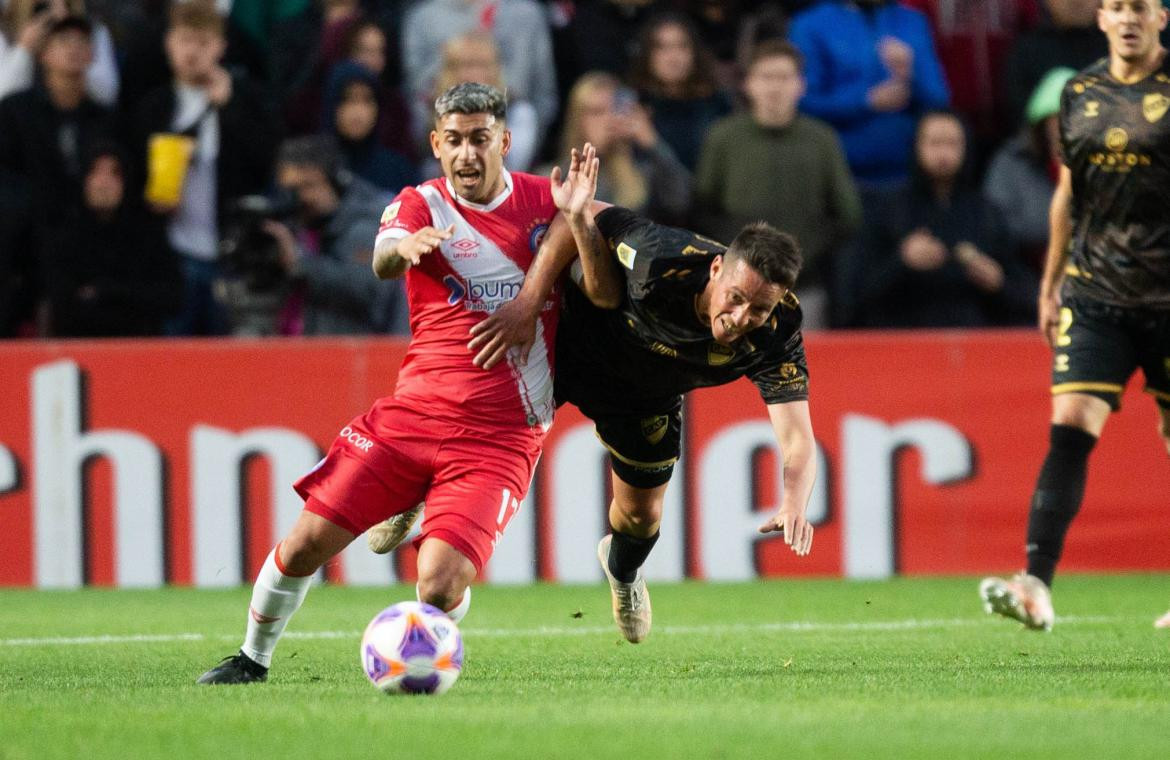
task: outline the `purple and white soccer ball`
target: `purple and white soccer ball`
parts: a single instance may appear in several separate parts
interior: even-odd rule
[[[360,656],[365,673],[375,687],[386,693],[441,694],[450,688],[457,679],[462,668],[464,652],[461,635],[456,625],[444,612],[428,604],[408,600],[384,609],[369,623],[362,637]]]

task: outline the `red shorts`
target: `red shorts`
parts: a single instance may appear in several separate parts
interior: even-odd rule
[[[303,498],[314,497],[316,501],[305,508],[357,535],[376,524],[425,501],[424,519],[416,547],[427,537],[436,537],[455,547],[481,571],[528,490],[545,434],[538,428],[476,430],[433,418],[393,398],[378,399],[368,413],[351,421],[338,435],[325,458],[293,486]]]

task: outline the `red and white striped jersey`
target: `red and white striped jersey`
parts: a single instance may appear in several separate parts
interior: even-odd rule
[[[537,323],[535,343],[523,367],[511,356],[488,372],[473,366],[469,329],[519,293],[526,273],[555,211],[548,178],[504,171],[505,189],[488,204],[472,203],[456,195],[448,180],[441,178],[403,189],[384,212],[377,240],[402,238],[428,225],[441,230],[454,224],[454,235],[408,270],[406,280],[412,339],[398,377],[395,397],[416,402],[434,416],[477,428],[521,425],[548,429],[553,417],[553,353],[560,298],[559,288],[551,295]]]

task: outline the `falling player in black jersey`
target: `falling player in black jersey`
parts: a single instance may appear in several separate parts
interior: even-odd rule
[[[665,491],[680,452],[682,394],[699,387],[721,385],[747,375],[762,394],[783,458],[783,490],[778,510],[760,528],[761,532],[782,531],[784,541],[801,557],[810,551],[814,529],[804,516],[817,469],[808,400],[808,374],[800,328],[801,310],[792,292],[802,260],[794,238],[762,222],[746,226],[727,247],[686,230],[658,225],[626,209],[594,203],[566,216],[572,239],[567,247],[549,243],[559,254],[538,259],[519,296],[478,327],[470,346],[479,351],[475,363],[490,367],[514,347],[531,343],[531,325],[562,266],[580,249],[572,277],[577,287],[567,286],[556,348],[556,393],[558,402],[571,402],[595,422],[597,434],[611,454],[613,495],[608,514],[612,533],[601,540],[597,551],[612,591],[615,622],[629,642],[639,642],[649,633],[651,602],[640,570],[658,537]],[[565,235],[554,222],[549,238]]]
[[[1109,40],[1109,56],[1079,73],[1063,90],[1060,117],[1063,164],[1050,211],[1050,239],[1039,301],[1039,325],[1053,350],[1052,384],[1053,408],[1049,448],[1032,499],[1027,531],[1027,570],[1009,579],[986,578],[979,587],[987,611],[1015,619],[1035,630],[1050,630],[1055,619],[1049,591],[1068,528],[1082,504],[1088,459],[1111,411],[1117,411],[1125,384],[1138,366],[1144,371],[1146,391],[1154,397],[1160,411],[1159,430],[1170,452],[1170,218],[1165,210],[1170,188],[1170,66],[1158,36],[1167,24],[1167,13],[1159,0],[1102,0],[1097,23]],[[1170,628],[1170,612],[1155,623]]]

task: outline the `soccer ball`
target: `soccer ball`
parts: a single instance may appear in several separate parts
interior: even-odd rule
[[[383,610],[369,623],[362,637],[360,655],[364,671],[373,685],[385,693],[441,694],[451,687],[457,679],[462,668],[464,652],[461,635],[455,623],[438,608],[424,603],[409,601],[396,604]]]

